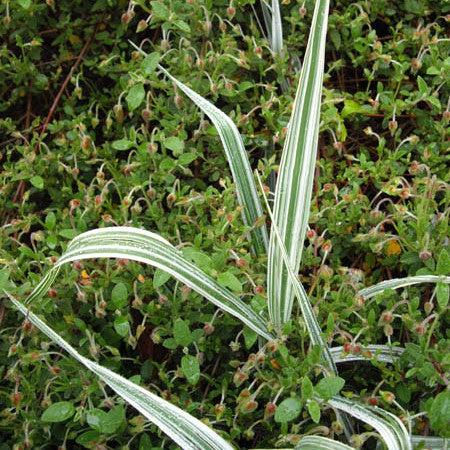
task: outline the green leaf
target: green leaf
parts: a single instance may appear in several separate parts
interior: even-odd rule
[[[199,363],[197,357],[190,355],[183,355],[181,362],[181,367],[182,371],[186,378],[189,383],[195,385],[199,381],[200,375],[200,368]]]
[[[143,83],[137,83],[131,87],[126,97],[126,99],[128,106],[129,110],[132,111],[138,108],[141,104],[145,98],[145,91]]]
[[[95,408],[88,411],[87,416],[87,423],[95,430],[103,434],[114,434],[121,426],[125,419],[125,411],[123,405],[117,405],[108,412]]]
[[[440,253],[438,259],[436,267],[436,271],[438,275],[446,275],[450,274],[450,256],[446,249],[444,248],[443,248]]]
[[[45,422],[50,422],[55,423],[64,421],[72,417],[75,412],[75,408],[72,403],[66,401],[63,401],[52,404],[42,413],[41,420]]]
[[[140,438],[138,450],[152,450],[153,446],[152,445],[151,440],[148,434],[147,433],[143,433]]]
[[[160,269],[156,269],[154,273],[153,280],[153,285],[155,289],[157,289],[162,286],[171,278],[170,274]]]
[[[178,164],[185,166],[189,164],[196,159],[197,159],[197,154],[192,152],[188,152],[180,155],[178,159]]]
[[[67,239],[73,239],[79,233],[75,230],[71,229],[63,229],[59,231],[58,235],[63,237]]]
[[[116,284],[112,290],[111,295],[111,299],[114,306],[119,309],[125,307],[128,303],[128,292],[127,287],[124,283],[120,282],[121,283]]]
[[[32,3],[32,1],[30,0],[17,0],[17,2],[21,7],[25,9],[29,9]]]
[[[313,421],[317,424],[320,422],[321,412],[319,404],[314,400],[310,400],[312,401],[308,402],[307,407],[309,413]]]
[[[10,280],[9,282],[10,271],[4,268],[0,269],[0,291],[1,293],[3,289],[6,290],[7,290],[11,288]]]
[[[152,12],[155,17],[164,20],[168,20],[170,15],[170,12],[163,2],[157,1],[151,1],[150,3],[152,8]]]
[[[246,348],[249,349],[254,345],[256,341],[258,336],[256,332],[251,329],[247,327],[243,327],[243,334]]]
[[[447,307],[449,300],[450,292],[449,285],[444,283],[437,283],[436,288],[436,296],[437,302],[441,310],[443,310]]]
[[[93,430],[90,430],[83,433],[77,437],[76,442],[77,443],[86,447],[86,448],[90,448],[94,445],[100,440],[101,436],[97,431]]]
[[[114,323],[114,328],[117,333],[118,334],[122,337],[125,337],[129,335],[130,331],[130,325],[126,316],[119,316],[115,318]]]
[[[424,79],[420,76],[418,76],[417,79],[418,88],[420,93],[423,95],[427,94],[428,90],[428,87]]]
[[[149,53],[151,54],[146,55],[142,63],[142,69],[145,75],[149,75],[154,72],[156,68],[158,65],[160,57],[159,53],[155,52]]]
[[[344,103],[344,107],[341,113],[341,117],[344,118],[348,117],[348,116],[362,113],[366,111],[363,106],[356,102],[356,101],[349,99],[345,99]]]
[[[120,139],[122,140],[117,140],[112,143],[112,147],[116,150],[126,150],[130,149],[133,145],[133,142],[129,140],[125,139]]]
[[[319,383],[315,386],[315,390],[318,395],[322,398],[326,400],[330,399],[338,393],[342,389],[345,384],[345,380],[343,378],[336,376],[328,376],[319,381]]]
[[[99,429],[101,428],[101,424],[104,419],[106,419],[107,414],[105,411],[95,408],[88,411],[86,416],[86,420],[90,427],[96,430],[96,431],[103,432]]]
[[[173,23],[174,26],[182,31],[186,34],[190,34],[191,32],[190,26],[184,21],[182,20],[175,20]]]
[[[277,423],[286,423],[296,419],[299,415],[301,411],[302,407],[302,403],[299,398],[291,397],[282,401],[278,406],[276,410],[274,418]]]
[[[187,323],[183,319],[178,318],[174,323],[173,330],[173,335],[175,340],[178,345],[185,347],[189,345],[193,340],[191,332]]]
[[[172,338],[168,338],[163,341],[163,346],[168,349],[173,350],[177,348],[177,342]]]
[[[31,184],[38,189],[43,189],[44,187],[44,181],[42,177],[38,176],[33,176],[30,180]]]
[[[313,394],[313,385],[309,378],[306,375],[302,380],[301,391],[302,399],[305,400],[312,398]]]
[[[182,250],[183,256],[193,262],[202,269],[207,271],[211,269],[213,265],[212,260],[207,254],[192,247],[184,247]]]
[[[446,389],[437,395],[432,402],[429,414],[430,423],[432,428],[437,432],[445,437],[450,438],[450,431],[449,427],[450,419],[450,390]]]
[[[223,272],[218,275],[217,281],[222,285],[232,290],[233,291],[240,293],[242,292],[242,285],[238,278],[233,274],[232,273],[227,271],[228,272]]]
[[[176,156],[182,153],[184,149],[184,142],[178,138],[174,136],[171,136],[164,140],[164,146],[169,149],[173,151],[174,155]]]
[[[51,231],[54,230],[56,223],[56,216],[53,212],[49,212],[45,220],[45,227],[46,229]]]

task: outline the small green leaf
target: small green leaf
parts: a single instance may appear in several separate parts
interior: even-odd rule
[[[32,3],[31,0],[17,0],[17,2],[21,7],[25,9],[29,9]]]
[[[436,271],[438,275],[446,275],[450,274],[450,256],[445,248],[444,249],[443,248],[439,254],[439,256],[437,262]]]
[[[149,75],[154,72],[159,62],[160,57],[158,53],[156,52],[152,52],[145,57],[142,63],[142,68],[145,75]]]
[[[116,432],[121,426],[125,419],[125,411],[123,405],[117,405],[108,412],[95,408],[88,411],[86,420],[89,425],[95,430],[103,434],[112,434]]]
[[[33,176],[30,180],[31,184],[38,189],[43,189],[44,185],[44,181],[42,177],[38,176]]]
[[[224,272],[220,274],[219,275],[217,281],[222,285],[234,291],[239,293],[242,292],[242,285],[238,278],[233,274],[230,272]]]
[[[200,369],[198,360],[195,356],[191,355],[183,355],[181,362],[181,367],[182,371],[186,378],[189,383],[195,385],[199,381],[200,375]]]
[[[120,283],[116,284],[112,290],[111,294],[111,298],[113,305],[117,308],[121,308],[125,307],[128,303],[128,292],[127,288],[125,284],[120,282]]]
[[[172,150],[175,156],[179,155],[183,152],[184,148],[184,142],[182,141],[178,138],[174,136],[172,136],[164,140],[164,146],[169,149]]]
[[[297,398],[291,397],[282,401],[278,406],[276,410],[274,418],[277,423],[286,423],[291,421],[297,418],[301,412],[302,406],[302,402]]]
[[[87,413],[86,420],[90,427],[102,433],[101,428],[102,421],[106,419],[107,414],[105,411],[96,408],[89,410]]]
[[[126,316],[119,316],[115,318],[114,323],[114,328],[117,333],[118,334],[123,337],[128,336],[130,331],[130,325]]]
[[[310,400],[312,401],[308,402],[307,407],[309,413],[313,421],[317,424],[320,422],[321,412],[319,404],[314,400]]]
[[[207,271],[210,270],[213,264],[211,258],[207,254],[196,249],[192,247],[184,247],[182,250],[183,256],[193,262],[202,269]]]
[[[164,271],[160,269],[156,269],[154,273],[153,280],[153,285],[155,289],[156,289],[164,285],[171,277],[171,275]]]
[[[77,437],[76,442],[77,443],[87,448],[91,448],[100,438],[101,437],[99,433],[94,430],[90,430],[83,433]]]
[[[450,292],[450,288],[449,284],[448,284],[440,282],[436,284],[436,296],[437,302],[441,310],[445,309],[447,307],[449,300]]]
[[[258,336],[256,332],[251,329],[247,327],[244,327],[243,330],[244,339],[246,348],[249,349],[254,345],[256,341]]]
[[[196,154],[191,152],[187,152],[180,155],[178,159],[178,164],[185,166],[189,164],[196,159],[197,159],[197,155]]]
[[[5,290],[9,289],[11,286],[9,279],[10,274],[9,270],[8,270],[4,268],[0,269],[0,293],[3,289]]]
[[[444,437],[450,438],[450,431],[449,427],[450,419],[450,391],[447,389],[436,396],[433,401],[429,413],[429,417],[431,426],[433,429]]]
[[[129,110],[132,111],[138,108],[141,104],[145,98],[145,91],[143,83],[137,83],[131,87],[126,97],[126,99],[128,106]]]
[[[332,376],[321,379],[315,387],[315,390],[319,396],[326,400],[330,399],[337,394],[338,394],[345,384],[345,380],[343,378],[335,376]]]
[[[126,150],[130,149],[133,145],[133,142],[129,140],[125,139],[120,139],[122,140],[117,140],[112,143],[112,147],[116,150]]]
[[[151,440],[148,434],[147,433],[143,433],[140,438],[138,450],[152,450],[153,446],[152,445]]]
[[[309,378],[306,375],[302,380],[301,391],[302,395],[302,399],[306,400],[312,398],[313,394],[313,385]]]
[[[151,1],[150,3],[152,8],[152,12],[155,17],[160,19],[165,20],[169,19],[170,13],[169,9],[167,8],[163,2],[157,1]]]
[[[428,87],[424,79],[420,76],[418,76],[417,79],[418,88],[421,94],[424,95],[428,92]]]
[[[106,421],[102,424],[104,428],[102,432],[111,434],[116,432],[125,421],[125,409],[123,405],[117,405],[108,411]]]
[[[50,231],[53,230],[56,224],[56,215],[52,212],[48,212],[50,213],[46,216],[45,223],[45,228]]]
[[[173,25],[182,31],[186,34],[190,34],[191,30],[189,26],[185,21],[181,20],[175,20],[173,23]]]
[[[76,230],[70,229],[61,229],[58,234],[63,237],[67,239],[72,239],[78,235],[78,233]]]
[[[42,413],[41,420],[45,422],[50,422],[55,423],[64,421],[72,417],[75,412],[75,408],[72,403],[66,401],[63,401],[52,404]]]
[[[178,345],[185,347],[189,345],[192,341],[192,335],[188,325],[185,321],[181,319],[177,319],[174,324],[173,329],[173,335],[175,340]]]
[[[348,116],[356,114],[360,114],[366,112],[365,108],[361,105],[355,101],[350,99],[346,99],[344,102],[344,107],[341,113],[342,118],[346,118]]]
[[[168,349],[173,350],[177,348],[177,342],[172,338],[168,338],[163,341],[163,346]]]

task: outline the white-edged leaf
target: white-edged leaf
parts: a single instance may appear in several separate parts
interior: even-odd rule
[[[322,355],[327,366],[330,371],[328,376],[337,376],[337,369],[328,346],[322,337],[320,327],[313,310],[307,294],[303,286],[294,273],[278,228],[274,222],[274,218],[264,191],[262,182],[257,171],[256,174],[260,187],[267,211],[272,221],[272,232],[275,237],[274,241],[277,246],[286,268],[288,274],[289,280],[292,284],[292,288],[295,295],[298,300],[308,333],[312,344],[320,347],[322,351]],[[352,425],[347,416],[336,411],[336,414],[342,423],[346,437],[350,438],[352,434]]]
[[[422,436],[414,435],[410,437],[414,447],[422,443],[425,444],[425,449],[430,450],[443,450],[447,449],[450,444],[450,440],[438,437],[428,436]]]
[[[317,151],[325,48],[329,0],[318,0],[316,4],[307,47],[299,81],[293,109],[283,150],[275,194],[274,211],[275,221],[272,225],[278,226],[294,272],[298,272],[308,222]],[[275,242],[275,237],[273,231],[270,238],[268,268],[268,302],[270,318],[277,328],[290,319],[293,302],[293,289],[280,251]]]
[[[446,276],[430,275],[421,275],[415,276],[393,279],[380,282],[375,285],[363,289],[358,292],[358,295],[366,299],[370,298],[387,289],[396,289],[413,285],[423,283],[443,283],[450,284],[450,277]]]
[[[450,439],[440,438],[441,437],[412,435],[411,440],[414,449],[421,444],[425,447],[419,447],[425,450],[448,450],[450,447]],[[383,450],[383,445],[379,441],[375,450]]]
[[[281,18],[279,0],[272,0],[271,5],[272,20],[271,25],[272,30],[271,35],[271,46],[272,50],[276,53],[281,53],[283,46],[283,35]]]
[[[60,267],[64,264],[78,260],[97,258],[123,258],[151,265],[168,273],[206,298],[220,308],[236,317],[261,336],[269,340],[274,338],[267,328],[266,322],[247,305],[241,300],[192,263],[185,259],[181,252],[160,236],[148,231],[130,227],[108,227],[89,231],[81,234],[72,240],[69,244],[66,251],[44,277],[29,296],[27,302],[37,299],[45,293],[56,278]]]
[[[270,46],[271,50],[275,53],[281,53],[283,46],[283,35],[281,18],[279,0],[272,0],[270,7],[266,1],[262,0],[261,5],[262,11],[269,38]]]
[[[342,443],[325,437],[319,436],[304,436],[296,446],[293,450],[354,450],[354,448]],[[251,449],[254,450],[291,450],[284,448],[279,448],[277,449]]]
[[[401,347],[384,345],[368,345],[362,347],[360,352],[356,354],[344,352],[344,347],[341,346],[337,347],[333,347],[329,349],[333,360],[336,364],[338,363],[356,361],[368,361],[372,358],[379,361],[387,363],[393,363],[401,356],[405,349]]]
[[[9,296],[13,303],[27,319],[49,338],[68,352],[74,358],[95,374],[128,403],[135,408],[150,421],[156,425],[182,448],[188,450],[208,449],[213,450],[233,450],[232,446],[227,443],[222,437],[202,422],[174,405],[110,370],[83,356],[73,347],[26,307],[21,303]]]
[[[217,130],[224,148],[226,157],[229,164],[236,187],[238,201],[243,207],[243,218],[246,225],[252,227],[250,232],[252,245],[256,254],[266,254],[268,247],[268,235],[265,225],[254,227],[258,220],[260,221],[263,214],[261,204],[258,196],[253,174],[241,136],[236,126],[228,116],[211,103],[174,77],[161,66],[157,67],[181,90],[210,118]],[[131,44],[139,51],[145,55],[142,50],[130,41]]]
[[[306,436],[301,438],[300,442],[295,448],[295,450],[353,450],[353,448],[347,445],[342,443],[325,437],[319,436]]]
[[[365,406],[341,397],[335,397],[331,398],[327,403],[334,408],[342,411],[370,425],[377,430],[389,450],[412,450],[411,441],[410,437],[403,423],[393,414],[380,408],[376,407]]]
[[[288,274],[288,281],[291,283],[292,289],[298,301],[305,324],[312,344],[320,347],[328,367],[334,375],[337,375],[337,370],[328,347],[322,337],[320,326],[316,318],[307,294],[302,284],[295,275],[279,230],[274,221],[274,217],[264,193],[262,182],[256,171],[257,180],[258,179],[268,214],[272,221],[272,235],[274,240],[274,244],[278,249]]]

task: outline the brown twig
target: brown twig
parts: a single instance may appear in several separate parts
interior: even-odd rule
[[[93,32],[86,42],[66,77],[59,90],[54,100],[42,127],[41,126],[40,137],[44,134],[47,129],[49,124],[52,119],[60,100],[63,93],[69,81],[80,64],[84,56],[92,43],[96,33],[101,20],[95,25]]]

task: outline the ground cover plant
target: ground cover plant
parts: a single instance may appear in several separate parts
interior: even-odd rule
[[[1,123],[6,136],[3,170],[2,289],[22,301],[67,247],[66,260],[77,259],[85,246],[97,255],[116,252],[117,261],[78,261],[47,290],[44,300],[30,302],[30,307],[87,358],[81,357],[56,335],[50,335],[130,401],[130,385],[113,377],[108,367],[202,419],[222,435],[223,442],[205,426],[176,410],[189,426],[169,430],[170,418],[157,415],[160,399],[149,396],[131,401],[180,444],[183,439],[206,439],[195,448],[222,448],[226,441],[239,448],[267,446],[334,448],[338,439],[354,447],[375,448],[375,434],[356,421],[350,441],[347,414],[336,420],[334,409],[351,410],[379,430],[391,448],[408,448],[404,427],[390,415],[391,426],[358,404],[379,405],[401,419],[411,434],[445,437],[448,418],[448,366],[446,325],[448,258],[448,193],[445,149],[448,118],[446,42],[442,35],[445,7],[407,2],[397,5],[405,21],[389,28],[396,11],[383,3],[331,5],[340,9],[330,15],[328,52],[319,151],[309,226],[306,221],[314,171],[314,137],[318,130],[319,94],[313,103],[297,101],[293,118],[310,110],[309,145],[291,152],[291,160],[278,165],[281,143],[288,149],[295,133],[286,131],[300,60],[320,88],[322,81],[303,52],[310,29],[314,4],[280,5],[284,20],[284,52],[276,42],[277,19],[267,42],[253,12],[263,14],[267,26],[275,9],[255,4],[224,5],[133,3],[118,17],[123,24],[105,32],[113,4],[97,2],[89,19],[93,29],[85,28],[87,44],[94,31],[101,60],[86,60],[80,73],[69,76],[59,120],[55,120],[32,101],[52,84],[41,63],[42,38],[32,21],[11,36],[20,58],[4,49],[4,87],[18,86],[2,105],[9,117]],[[45,327],[32,313],[18,329],[17,315],[6,300],[2,304],[2,401],[7,406],[2,414],[3,448],[55,446],[169,448],[174,445],[87,372],[44,340],[31,323]],[[235,164],[233,186],[214,126],[182,97],[185,86],[165,77],[156,68],[158,60],[181,80],[187,80],[195,90],[213,99],[239,126],[252,162],[268,185],[261,190],[287,193],[273,184],[274,175],[304,200],[284,209],[298,219],[298,239],[291,242],[289,215],[280,214],[280,195],[274,199],[268,263],[265,257],[264,219],[253,221],[271,210],[260,203],[257,184],[243,157]],[[43,14],[56,5],[21,2],[6,6],[4,25]],[[160,269],[177,258],[174,276],[185,266],[181,284],[172,282],[162,270],[152,271],[130,261],[131,257],[159,258]],[[62,43],[65,39],[83,54],[85,48],[76,33],[77,21],[71,21],[65,35],[51,42],[54,49],[62,46],[56,64],[73,59]],[[247,329],[228,314],[223,314],[195,293],[199,276],[193,262],[206,272],[209,292],[199,291],[245,322]],[[133,53],[125,37],[133,40],[148,28],[156,30],[149,56]],[[118,223],[159,231],[182,251],[185,263],[171,245],[152,234],[109,227]],[[293,293],[283,292],[289,285],[303,300],[291,316]],[[203,40],[187,42],[188,29],[204,31]],[[68,18],[77,8],[61,5],[55,16]],[[301,280],[309,293],[305,295],[295,276],[303,249]],[[99,224],[103,231],[82,235],[67,246],[68,240]],[[361,78],[346,88],[350,65]],[[289,171],[302,174],[303,184],[289,181]],[[440,449],[446,444],[438,438],[425,443]],[[304,435],[321,434],[334,440],[321,441]],[[257,340],[258,333],[270,339],[269,345]],[[410,282],[396,283],[395,279],[409,276]],[[332,376],[337,361],[340,377]],[[37,396],[35,385],[46,386]],[[302,45],[298,59],[291,54]],[[138,254],[143,239],[145,255]],[[247,185],[238,175],[247,174]],[[342,398],[331,399],[340,390]]]

